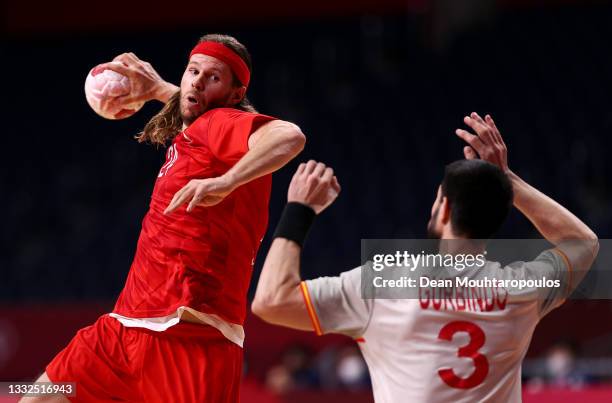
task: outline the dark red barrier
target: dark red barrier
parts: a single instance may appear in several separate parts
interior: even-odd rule
[[[42,34],[57,32],[87,32],[107,30],[115,30],[130,31],[146,29],[160,29],[164,30],[189,27],[203,27],[222,24],[248,24],[281,21],[285,18],[316,18],[352,15],[367,13],[423,12],[429,0],[340,0],[328,1],[324,0],[298,1],[289,2],[281,0],[256,1],[242,0],[235,0],[231,2],[209,2],[197,0],[187,0],[173,4],[166,3],[158,4],[154,1],[132,1],[95,3],[76,0],[57,0],[49,2],[37,2],[34,13],[30,3],[17,0],[6,0],[4,7],[4,30],[14,35],[35,33]]]
[[[94,322],[98,316],[112,309],[112,303],[103,303],[39,305],[17,306],[7,305],[0,307],[0,380],[22,380],[34,378],[42,372],[47,362],[68,343],[78,329]],[[612,316],[612,303],[608,301],[570,301],[547,316],[536,329],[529,352],[531,356],[544,353],[548,347],[560,340],[573,340],[579,343],[583,341],[595,339],[612,333],[612,321],[606,320]],[[329,336],[319,337],[311,332],[296,331],[267,324],[253,316],[249,316],[245,325],[246,336],[245,347],[245,357],[249,365],[250,373],[261,379],[264,372],[272,365],[277,362],[280,355],[287,347],[297,344],[305,345],[314,352],[331,345],[342,345],[354,342],[348,338],[341,336]],[[591,351],[593,355],[597,356],[597,351]]]
[[[69,304],[10,306],[0,307],[0,381],[33,379],[42,373],[46,364],[70,341],[78,329],[91,324],[101,315],[112,310],[113,303],[89,303],[85,304]],[[248,361],[250,371],[259,377],[273,364],[287,347],[297,344],[307,346],[315,352],[329,345],[352,343],[349,338],[341,336],[318,337],[313,332],[302,332],[270,325],[251,315],[245,325],[246,336],[245,345],[245,356]]]
[[[0,380],[6,381],[34,379],[43,372],[46,365],[71,339],[77,330],[92,323],[102,314],[112,309],[112,303],[67,304],[15,306],[7,305],[0,307]]]
[[[560,389],[544,389],[538,392],[523,392],[523,403],[557,403],[561,402],[566,403],[607,403],[612,402],[612,387],[591,387],[580,390]]]

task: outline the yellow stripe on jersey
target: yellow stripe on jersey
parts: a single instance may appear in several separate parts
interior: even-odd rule
[[[319,336],[323,334],[321,328],[316,312],[312,303],[306,282],[302,281],[300,284],[300,287],[304,300],[308,313],[313,325],[315,333]]]

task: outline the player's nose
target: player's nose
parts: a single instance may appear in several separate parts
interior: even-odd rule
[[[198,91],[200,91],[204,90],[205,84],[204,76],[205,75],[201,74],[194,78],[194,79],[191,84],[194,89]]]

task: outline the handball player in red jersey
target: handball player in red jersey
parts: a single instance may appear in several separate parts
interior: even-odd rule
[[[250,79],[251,61],[246,48],[234,38],[222,35],[205,35],[192,51],[179,88],[162,80],[151,66],[131,53],[120,55],[112,62],[101,65],[96,70],[111,69],[129,77],[133,88],[130,97],[139,100],[157,99],[167,104],[144,128],[138,141],[168,146],[165,162],[158,173],[148,212],[144,218],[135,256],[124,287],[112,313],[103,315],[93,325],[80,330],[66,348],[53,359],[37,382],[76,382],[76,395],[70,401],[191,402],[237,402],[242,368],[243,324],[246,312],[246,296],[255,257],[267,227],[271,174],[286,164],[303,149],[305,137],[296,125],[257,113],[245,96]],[[22,401],[69,401],[64,395],[50,398],[28,397]]]

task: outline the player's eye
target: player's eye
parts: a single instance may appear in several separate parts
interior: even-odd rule
[[[212,76],[211,74],[211,80],[215,82],[217,82],[221,79],[218,76],[213,74]]]
[[[197,75],[200,73],[197,70],[197,69],[192,68],[188,70],[193,74],[191,75]]]

